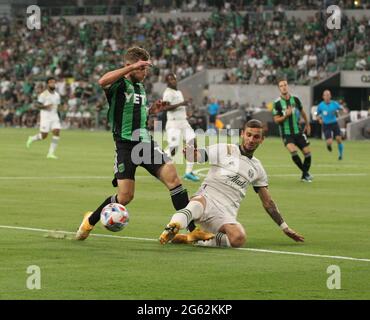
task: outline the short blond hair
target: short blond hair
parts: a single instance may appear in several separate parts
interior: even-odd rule
[[[126,62],[130,63],[134,63],[140,60],[144,60],[145,61],[149,60],[150,56],[147,50],[144,49],[140,47],[132,47],[128,49],[124,57],[125,61]]]

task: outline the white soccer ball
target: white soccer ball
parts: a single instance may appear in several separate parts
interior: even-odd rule
[[[129,221],[129,214],[126,208],[122,205],[118,203],[111,203],[104,207],[102,211],[101,212],[100,220],[104,227],[110,231],[115,232],[122,230],[122,229],[128,225]]]

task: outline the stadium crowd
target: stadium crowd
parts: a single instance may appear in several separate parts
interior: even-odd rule
[[[150,19],[140,14],[134,23],[123,23],[119,20],[97,21],[90,22],[83,20],[73,23],[63,18],[54,19],[43,15],[41,30],[28,30],[21,20],[10,21],[5,18],[0,20],[0,124],[10,125],[31,126],[37,113],[33,106],[44,80],[51,75],[58,79],[57,88],[63,99],[62,118],[68,126],[86,127],[104,124],[104,111],[107,105],[103,94],[96,81],[104,71],[113,69],[123,63],[122,58],[126,49],[134,44],[148,48],[151,54],[154,66],[145,84],[149,96],[154,82],[163,82],[166,74],[174,71],[180,80],[206,68],[226,69],[224,82],[231,83],[262,84],[273,83],[280,74],[286,74],[289,81],[305,84],[323,77],[328,72],[337,70],[340,57],[352,56],[351,64],[345,64],[344,68],[370,70],[370,23],[365,19],[361,21],[343,19],[341,32],[326,32],[319,14],[305,23],[298,19],[287,19],[283,10],[277,9],[270,15],[262,9],[258,13],[244,15],[223,3],[223,10],[214,10],[209,19],[195,21],[184,19],[166,21]],[[311,1],[300,1],[303,5]],[[262,1],[252,1],[257,4]]]

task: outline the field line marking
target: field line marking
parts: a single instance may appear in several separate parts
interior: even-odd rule
[[[324,258],[344,260],[359,261],[366,262],[370,262],[370,259],[358,258],[349,257],[343,256],[335,256],[316,254],[305,253],[285,251],[273,250],[262,249],[250,248],[236,248],[235,250],[247,251],[264,253],[268,253],[289,255],[304,256],[311,257]],[[0,225],[0,228],[6,229],[21,230],[39,232],[58,232],[68,234],[75,234],[76,232],[65,231],[59,230],[52,230],[36,228]],[[94,234],[89,235],[95,237],[110,238],[114,238],[131,240],[148,241],[156,242],[159,240],[155,239],[138,237],[132,237],[112,235]]]

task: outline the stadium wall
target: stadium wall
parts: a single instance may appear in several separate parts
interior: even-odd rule
[[[370,71],[341,71],[341,76],[340,81],[341,87],[346,87],[365,88],[369,88],[370,86]]]
[[[274,101],[280,95],[277,86],[273,85],[239,85],[217,84],[211,84],[209,87],[209,96],[226,101],[230,100],[233,103],[237,102],[240,104],[244,104],[248,102],[251,106],[260,107],[264,101],[268,104]],[[307,114],[310,114],[312,95],[312,91],[310,86],[300,86],[290,85],[291,93],[298,96],[301,100]]]
[[[363,131],[366,130],[370,130],[370,117],[368,117],[368,118],[348,123],[346,129],[347,139],[350,140],[361,140],[365,139],[368,135],[368,133]]]

